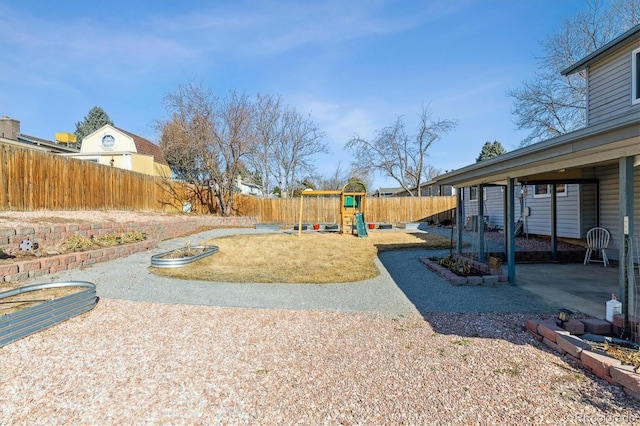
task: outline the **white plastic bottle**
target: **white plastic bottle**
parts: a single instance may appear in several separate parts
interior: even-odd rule
[[[610,322],[613,322],[613,317],[617,314],[621,314],[622,310],[622,303],[616,299],[615,294],[612,294],[612,299],[606,302],[606,314],[605,319]]]

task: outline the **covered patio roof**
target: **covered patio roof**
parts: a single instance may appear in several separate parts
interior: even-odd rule
[[[484,160],[439,176],[434,180],[440,185],[452,185],[458,187],[467,187],[482,184],[495,184],[506,185],[509,178],[513,178],[522,183],[540,181],[556,181],[565,183],[571,179],[579,179],[579,169],[600,164],[617,163],[620,158],[635,157],[635,165],[640,164],[640,116],[636,110],[608,121],[571,132],[557,137],[506,153],[488,160]]]

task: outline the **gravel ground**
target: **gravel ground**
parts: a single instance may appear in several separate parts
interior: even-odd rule
[[[424,268],[418,260],[425,250],[383,253],[380,257],[381,277],[360,283],[333,285],[264,285],[200,283],[155,277],[146,271],[152,251],[27,283],[80,279],[96,282],[101,300],[94,310],[49,329],[0,348],[0,424],[412,424],[594,424],[631,425],[640,422],[640,402],[626,396],[619,387],[600,380],[534,340],[522,328],[526,318],[548,316],[553,309],[519,287],[453,287]],[[178,239],[162,243],[156,252],[184,243]]]
[[[534,236],[520,236],[515,238],[515,243],[516,251],[550,251],[550,240]],[[504,233],[492,231],[484,233],[486,247],[491,251],[502,251],[504,246]],[[472,249],[477,250],[478,240],[478,234],[464,231],[463,234],[463,242],[467,243]],[[557,249],[561,251],[566,250],[584,250],[584,246],[573,244],[561,240],[557,242]],[[443,227],[429,227],[428,232],[448,238],[451,238],[451,228]],[[457,238],[457,233],[455,229],[453,231],[453,239]]]

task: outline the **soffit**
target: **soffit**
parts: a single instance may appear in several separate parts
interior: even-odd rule
[[[593,166],[599,164],[616,161],[620,158],[631,156],[640,155],[640,120],[634,115],[627,115],[609,123],[605,123],[587,128],[511,152],[492,159],[479,162],[456,171],[442,175],[436,179],[437,184],[448,184],[460,187],[481,184],[501,184],[510,179],[553,172],[563,169],[569,169]]]

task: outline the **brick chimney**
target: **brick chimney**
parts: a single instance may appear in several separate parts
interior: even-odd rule
[[[17,140],[17,136],[20,132],[20,121],[11,118],[7,116],[2,116],[0,119],[0,137],[13,140]]]

